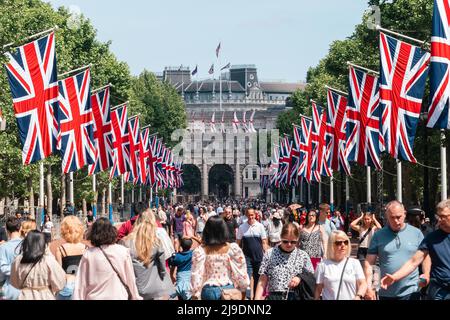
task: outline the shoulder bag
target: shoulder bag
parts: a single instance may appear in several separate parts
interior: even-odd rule
[[[361,238],[362,239],[360,239],[358,244],[360,245],[368,235],[371,231],[372,229],[372,227],[370,227],[367,231]]]
[[[122,279],[120,275],[116,269],[113,265],[108,257],[104,251],[100,246],[99,248],[105,257],[108,261],[110,265],[118,277],[120,281],[125,288],[127,292],[128,296],[128,300],[133,300],[131,292],[128,286]]]
[[[343,279],[343,277],[347,263],[348,263],[349,258],[347,257],[341,274],[338,290],[336,300],[339,300],[340,292]]]

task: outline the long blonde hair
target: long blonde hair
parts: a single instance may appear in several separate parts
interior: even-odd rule
[[[149,265],[152,259],[153,248],[159,246],[159,240],[156,236],[156,230],[157,226],[154,211],[150,209],[146,209],[138,218],[132,232],[130,236],[134,241],[135,246],[138,259],[143,262],[145,266]]]

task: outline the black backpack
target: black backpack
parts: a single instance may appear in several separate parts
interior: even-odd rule
[[[314,300],[315,291],[316,285],[316,280],[314,274],[309,272],[304,272],[299,275],[301,280],[299,285],[295,288],[296,294],[296,299],[299,300]]]

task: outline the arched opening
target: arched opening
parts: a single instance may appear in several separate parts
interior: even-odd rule
[[[234,174],[233,169],[229,165],[223,164],[217,164],[212,167],[209,172],[209,194],[214,196],[220,200],[225,198],[230,197],[233,192],[233,188]]]
[[[201,173],[199,169],[196,165],[192,164],[183,164],[182,168],[183,172],[183,176],[182,174],[184,185],[177,191],[180,193],[188,195],[192,195],[199,194],[201,189]]]

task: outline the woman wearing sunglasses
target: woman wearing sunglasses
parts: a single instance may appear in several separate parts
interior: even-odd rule
[[[314,273],[311,261],[306,252],[297,248],[299,236],[298,228],[291,222],[283,226],[281,233],[281,241],[279,245],[268,250],[265,254],[259,270],[260,277],[257,286],[255,296],[255,300],[263,300],[263,293],[267,283],[269,293],[267,300],[296,300],[295,288],[300,284],[300,275],[305,272]]]
[[[315,299],[319,300],[321,296],[323,300],[361,300],[364,296],[367,288],[367,284],[365,278],[360,262],[356,259],[350,258],[351,250],[351,244],[349,239],[345,232],[338,230],[333,230],[329,238],[326,259],[318,265],[315,273],[316,279],[316,284]]]

